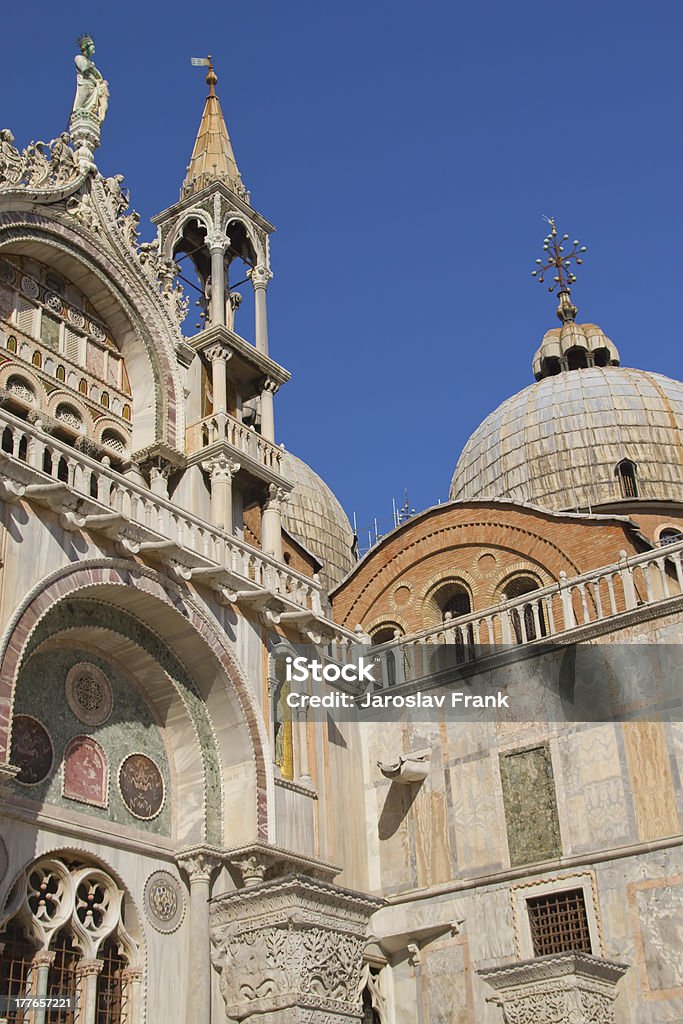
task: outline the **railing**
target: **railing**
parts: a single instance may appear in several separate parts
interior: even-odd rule
[[[116,519],[111,513],[119,513],[121,518],[117,539],[127,543],[130,550],[159,547],[163,541],[169,541],[184,551],[187,572],[208,575],[213,565],[218,573],[222,568],[244,580],[246,584],[266,590],[301,608],[319,615],[321,611],[321,586],[318,581],[292,570],[238,538],[227,534],[161,496],[155,494],[106,465],[93,459],[2,409],[0,413],[1,451],[23,468],[16,478],[27,483],[26,497],[59,494],[54,484],[60,482],[74,494],[70,503],[68,494],[61,504],[74,515],[73,508],[78,505],[77,514],[86,526]],[[183,563],[182,551],[175,560]]]
[[[373,653],[381,654],[376,675],[379,686],[395,685],[439,670],[442,661],[436,653],[419,650],[429,645],[455,645],[457,662],[468,663],[496,653],[495,648],[510,647],[547,642],[572,631],[600,623],[641,607],[659,604],[683,594],[683,541],[630,557],[623,551],[618,562],[572,578],[561,572],[559,582],[512,600],[504,600],[497,606],[446,621],[436,626],[373,648]]]
[[[225,441],[238,451],[247,455],[255,462],[274,473],[281,473],[281,464],[284,452],[282,448],[258,434],[252,427],[248,427],[228,413],[215,413],[189,426],[186,433],[187,452],[191,455],[221,440]]]

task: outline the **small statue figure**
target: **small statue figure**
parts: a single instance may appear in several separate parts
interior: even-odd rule
[[[104,120],[108,107],[109,95],[108,85],[94,63],[91,59],[95,52],[95,45],[90,35],[86,34],[78,38],[78,42],[81,52],[74,59],[77,70],[77,89],[72,111],[72,116],[78,113],[92,114],[100,123]]]
[[[139,247],[139,258],[141,266],[147,270],[152,276],[156,276],[159,268],[160,259],[158,248],[158,240],[141,243]]]
[[[111,205],[114,216],[117,219],[123,215],[128,207],[130,199],[127,191],[122,188],[122,183],[125,177],[121,174],[117,174],[104,180],[103,184]]]
[[[183,322],[187,316],[189,308],[189,297],[184,297],[183,290],[181,283],[177,283],[170,292],[173,302],[172,308],[179,325]]]
[[[86,193],[79,197],[71,197],[67,202],[66,210],[85,227],[91,230],[95,231],[99,230],[95,210],[90,195]]]
[[[59,137],[51,142],[50,172],[56,185],[63,184],[75,178],[79,171],[79,166],[75,155],[69,144],[70,136],[68,132],[63,132]]]
[[[241,304],[242,300],[242,295],[238,292],[229,292],[227,296],[226,309],[226,325],[230,330],[234,330],[235,316],[237,310]]]
[[[0,181],[6,184],[17,184],[22,176],[22,161],[20,153],[12,144],[15,138],[9,129],[2,129],[0,132]]]

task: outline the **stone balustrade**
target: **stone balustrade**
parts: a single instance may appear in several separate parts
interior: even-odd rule
[[[187,452],[190,456],[223,440],[237,451],[247,456],[254,462],[273,473],[281,474],[281,464],[284,452],[282,448],[267,439],[228,413],[215,413],[188,427],[186,435]]]
[[[306,610],[317,617],[321,615],[321,586],[318,581],[292,570],[241,539],[226,533],[113,469],[0,408],[1,453],[5,464],[0,466],[0,494],[6,501],[24,497],[46,504],[59,513],[67,528],[101,529],[132,553],[165,552],[182,578],[212,578],[212,574],[229,573],[233,582],[225,588],[227,592],[244,589],[246,594],[257,592],[274,595],[290,606]]]
[[[437,626],[395,640],[373,649],[385,655],[400,651],[401,657],[380,658],[377,679],[380,686],[395,685],[420,678],[422,663],[420,648],[430,645],[452,644],[461,650],[461,662],[475,661],[496,653],[495,648],[541,643],[592,627],[647,606],[661,605],[683,595],[683,541],[628,557],[624,551],[618,562],[571,578],[562,573],[557,583],[477,612],[446,620]]]

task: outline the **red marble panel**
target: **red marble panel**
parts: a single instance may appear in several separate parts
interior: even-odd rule
[[[63,797],[106,808],[108,801],[108,772],[106,756],[99,744],[89,736],[77,736],[68,743],[64,756],[63,779]]]

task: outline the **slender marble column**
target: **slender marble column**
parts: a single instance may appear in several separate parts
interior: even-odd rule
[[[76,972],[80,997],[78,1014],[76,1018],[77,1024],[95,1024],[97,1012],[97,979],[104,965],[103,961],[96,959],[84,959],[79,961],[76,967]]]
[[[33,998],[39,1000],[46,997],[47,993],[49,969],[55,958],[55,951],[40,950],[33,958],[32,963],[32,971],[35,972],[35,981],[34,985]],[[45,1006],[42,1007],[38,1006],[33,1010],[33,1024],[44,1024],[46,1012]]]
[[[250,275],[254,290],[255,310],[255,345],[256,349],[266,355],[268,354],[268,334],[266,293],[269,281],[272,277],[271,271],[266,267],[260,265],[252,268]]]
[[[207,463],[211,479],[211,511],[213,524],[231,535],[233,531],[233,508],[232,483],[234,475],[240,468],[240,463],[221,454]]]
[[[262,513],[262,550],[281,562],[283,558],[282,537],[282,506],[288,495],[282,488],[270,483],[269,488],[269,496],[263,506]]]
[[[211,876],[215,868],[220,865],[221,859],[217,852],[207,848],[197,847],[181,853],[176,858],[179,865],[188,875],[190,883],[190,930],[188,999],[186,1019],[194,1024],[211,1024],[211,957],[209,905]]]
[[[233,353],[224,345],[219,343],[209,347],[205,352],[211,363],[212,376],[213,408],[214,413],[227,413],[227,363]]]
[[[211,262],[211,287],[210,310],[210,326],[225,325],[226,320],[225,297],[225,251],[230,243],[228,237],[221,232],[216,231],[209,234],[206,241],[210,250]]]
[[[277,392],[279,388],[278,384],[270,379],[266,379],[261,393],[261,434],[265,439],[275,442],[274,415],[274,396]]]
[[[139,1024],[140,1020],[142,975],[142,968],[137,968],[129,967],[123,970],[122,975],[124,981],[126,985],[126,992],[125,996],[126,1002],[126,1024]]]

